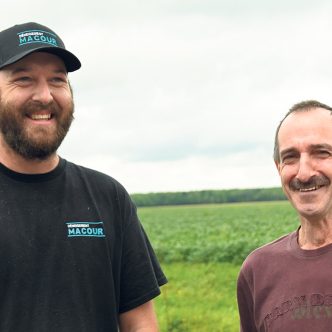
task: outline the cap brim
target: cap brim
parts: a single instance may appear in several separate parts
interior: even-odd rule
[[[63,61],[65,65],[68,72],[72,72],[77,70],[81,67],[81,63],[77,57],[72,53],[62,48],[58,47],[38,47],[31,50],[29,50],[9,59],[5,63],[0,66],[0,69],[6,66],[14,63],[20,60],[24,57],[30,54],[35,52],[39,52],[43,51],[49,53],[59,56]]]

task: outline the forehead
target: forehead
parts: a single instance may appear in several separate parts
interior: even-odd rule
[[[59,57],[53,54],[45,52],[35,52],[26,56],[20,60],[14,63],[3,68],[0,73],[13,73],[24,70],[28,70],[31,71],[39,69],[67,72],[63,60]]]
[[[319,144],[328,142],[332,143],[332,116],[330,111],[322,108],[315,108],[310,110],[294,112],[287,117],[282,124],[279,131],[278,138],[280,149],[282,149],[284,145],[299,144]]]

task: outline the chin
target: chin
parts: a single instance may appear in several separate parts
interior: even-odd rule
[[[307,208],[305,209],[299,209],[298,212],[300,215],[302,217],[309,220],[315,220],[320,219],[320,220],[324,218],[325,217],[325,213],[322,211],[316,208],[317,209],[311,208],[313,209]]]

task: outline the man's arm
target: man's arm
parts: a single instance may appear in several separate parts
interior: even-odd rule
[[[123,313],[119,315],[120,332],[159,332],[157,320],[154,309],[153,301],[151,300],[129,311]]]
[[[250,288],[244,275],[241,269],[238,279],[237,284],[237,296],[239,313],[240,321],[240,332],[258,332],[255,323],[254,313],[253,311],[254,305]]]

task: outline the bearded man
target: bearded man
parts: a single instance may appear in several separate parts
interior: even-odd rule
[[[102,173],[76,165],[59,157],[57,150],[69,130],[73,118],[74,106],[72,93],[67,74],[81,67],[79,59],[66,49],[60,37],[48,27],[35,23],[23,23],[0,32],[0,260],[0,331],[55,331],[91,332],[96,331],[158,331],[152,299],[160,294],[159,287],[167,282],[136,213],[136,209],[125,189],[114,179]]]

